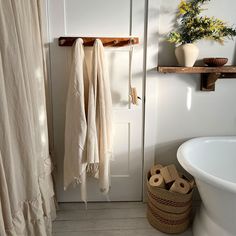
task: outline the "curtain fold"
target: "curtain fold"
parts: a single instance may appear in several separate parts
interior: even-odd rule
[[[0,0],[0,236],[38,236],[51,235],[51,221],[55,216],[54,194],[51,176],[52,166],[48,148],[48,134],[45,93],[45,65],[43,53],[40,17],[40,5],[44,2],[39,0],[26,0],[22,1],[16,0]]]

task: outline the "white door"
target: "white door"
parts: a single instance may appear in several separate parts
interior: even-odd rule
[[[133,35],[140,37],[140,44],[134,47],[132,66],[132,82],[129,77],[130,63],[130,47],[117,48],[106,48],[106,54],[108,58],[113,102],[114,126],[115,131],[114,144],[114,161],[111,162],[111,190],[109,196],[111,201],[142,201],[142,107],[142,100],[138,106],[130,105],[129,92],[129,84],[137,88],[138,94],[142,98],[143,62],[143,40],[144,18],[144,0],[137,0],[133,1],[125,0],[48,0],[48,11],[50,43],[51,77],[52,83],[53,111],[55,152],[55,157],[57,161],[57,177],[56,181],[57,195],[59,202],[63,202],[80,201],[79,187],[75,188],[71,187],[66,191],[63,190],[63,171],[64,137],[65,109],[68,81],[68,75],[70,60],[71,48],[58,46],[58,37],[63,36],[96,36],[119,37]],[[95,180],[90,179],[88,185],[88,201],[104,201],[106,199],[99,191]]]

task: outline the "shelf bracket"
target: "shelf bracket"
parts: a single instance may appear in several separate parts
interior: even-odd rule
[[[215,82],[220,78],[221,74],[222,73],[201,73],[201,88],[200,86],[201,91],[215,91]]]
[[[201,73],[201,83],[200,87],[201,91],[215,91],[215,84],[218,79],[232,79],[236,78],[236,73],[225,73],[216,72],[212,73]]]

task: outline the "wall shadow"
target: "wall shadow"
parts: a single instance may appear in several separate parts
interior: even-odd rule
[[[163,165],[175,164],[177,169],[185,175],[190,178],[191,178],[191,176],[179,163],[177,159],[177,151],[181,144],[190,139],[192,138],[187,138],[185,139],[180,139],[167,142],[160,143],[156,145],[156,149],[155,153],[156,153],[155,163],[159,163]],[[200,199],[200,196],[197,190],[194,192],[193,199],[197,201],[201,200]]]

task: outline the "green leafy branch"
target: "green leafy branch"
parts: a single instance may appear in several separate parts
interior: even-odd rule
[[[232,27],[228,27],[226,23],[219,19],[214,17],[200,16],[200,13],[204,10],[203,5],[211,0],[181,0],[181,1],[178,7],[178,25],[176,31],[172,32],[168,35],[168,42],[179,44],[192,43],[197,41],[201,39],[207,39],[214,40],[220,43],[223,43],[225,38],[232,39],[236,34],[236,29]]]

